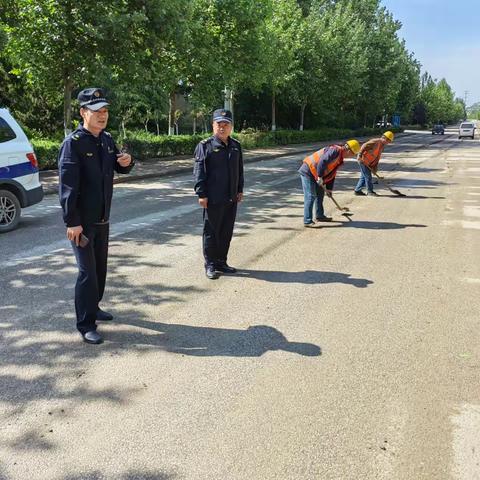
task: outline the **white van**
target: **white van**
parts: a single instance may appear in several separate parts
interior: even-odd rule
[[[458,138],[460,139],[463,137],[470,137],[473,141],[475,134],[475,130],[476,128],[473,122],[462,122],[460,125],[459,129]]]
[[[0,233],[8,232],[16,227],[20,219],[21,209],[40,202],[43,198],[43,190],[39,180],[39,171],[37,159],[32,146],[21,128],[11,115],[7,109],[0,108]]]

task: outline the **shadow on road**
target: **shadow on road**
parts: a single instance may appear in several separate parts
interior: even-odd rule
[[[131,470],[127,472],[115,477],[118,480],[174,480],[178,478],[176,474],[172,474],[158,471],[149,471]],[[84,472],[77,474],[69,474],[60,478],[60,480],[105,480],[105,473],[97,469],[96,471]]]
[[[348,274],[336,272],[320,271],[309,270],[296,272],[259,270],[252,270],[242,269],[234,275],[245,278],[251,278],[264,281],[278,283],[285,283],[320,284],[341,283],[351,285],[360,288],[365,288],[370,284],[374,283],[373,281],[366,279],[352,277]]]
[[[128,321],[128,315],[122,319],[121,324],[128,325],[153,332],[116,330],[108,334],[109,345],[113,348],[118,344],[136,345],[137,349],[141,345],[157,347],[169,352],[193,356],[203,356],[259,357],[269,351],[283,351],[306,356],[321,356],[321,348],[311,343],[293,342],[288,341],[282,333],[273,327],[262,325],[249,326],[246,330],[211,327],[204,327],[176,324],[170,324],[133,319]]]
[[[361,221],[354,220],[351,216],[352,220],[347,222],[342,222],[336,225],[332,224],[325,228],[335,228],[336,226],[356,228],[362,229],[377,230],[391,230],[395,229],[416,228],[426,228],[428,225],[420,224],[403,224],[392,222]]]

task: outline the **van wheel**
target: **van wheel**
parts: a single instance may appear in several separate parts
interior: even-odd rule
[[[0,190],[0,233],[4,233],[12,230],[17,227],[20,219],[21,209],[20,203],[18,199],[12,192],[5,190]]]

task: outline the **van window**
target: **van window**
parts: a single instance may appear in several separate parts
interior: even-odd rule
[[[16,138],[16,134],[15,133],[4,119],[0,117],[0,143],[3,143],[11,140]]]
[[[470,123],[463,123],[462,125],[461,123],[461,128],[474,128],[474,125]]]

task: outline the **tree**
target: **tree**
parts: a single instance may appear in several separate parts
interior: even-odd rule
[[[299,66],[297,62],[298,58],[297,52],[300,47],[301,38],[300,37],[302,17],[301,11],[295,0],[276,0],[271,5],[271,10],[266,22],[265,57],[264,67],[265,73],[264,79],[265,85],[271,93],[272,97],[272,114],[271,127],[272,131],[276,131],[276,101],[277,95],[289,85],[292,81]]]
[[[167,3],[145,0],[140,3],[134,0],[118,0],[96,3],[94,8],[84,8],[72,0],[17,0],[17,9],[13,20],[7,29],[9,40],[7,51],[12,63],[18,67],[13,70],[15,74],[25,77],[28,82],[51,92],[56,92],[61,84],[63,91],[64,115],[64,131],[68,133],[71,123],[71,100],[73,91],[87,82],[94,84],[98,76],[109,76],[113,78],[129,74],[144,66],[151,54],[151,43],[159,42],[172,31],[172,27],[164,27],[174,22],[181,0],[174,0]]]

